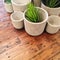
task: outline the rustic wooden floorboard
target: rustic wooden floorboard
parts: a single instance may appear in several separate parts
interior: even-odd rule
[[[10,18],[10,14],[8,14],[5,10],[3,3],[3,0],[0,0],[0,60],[60,60],[60,31],[53,35],[51,35],[45,32],[41,35],[36,37],[29,36],[25,31],[24,29],[18,30],[15,29],[12,25]]]

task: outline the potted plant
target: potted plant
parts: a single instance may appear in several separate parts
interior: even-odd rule
[[[32,2],[33,2],[35,6],[40,7],[41,5],[41,0],[32,0]]]
[[[49,14],[50,15],[60,15],[60,0],[42,0],[42,2],[41,7],[45,9]]]
[[[13,8],[11,2],[11,0],[4,0],[4,3],[6,11],[10,13],[13,12]]]
[[[47,13],[45,9],[44,11],[44,9],[39,7],[35,7],[32,3],[30,3],[27,8],[24,12],[24,23],[25,29],[28,34],[33,36],[37,36],[43,33],[46,23],[46,22],[48,18],[48,13]]]
[[[15,11],[20,11],[24,12],[26,8],[27,4],[28,4],[32,1],[30,0],[11,0],[14,12]]]
[[[60,27],[60,17],[55,15],[50,15],[52,16],[49,16],[47,23],[46,31],[51,34],[57,33],[59,31]]]
[[[24,24],[23,23],[23,13],[21,12],[13,12],[11,15],[11,19],[13,26],[17,29],[22,29]]]

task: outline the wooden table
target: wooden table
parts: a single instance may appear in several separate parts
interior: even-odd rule
[[[0,60],[60,60],[60,31],[53,35],[51,35],[45,32],[41,35],[36,37],[29,36],[25,31],[24,29],[20,30],[13,29],[15,28],[13,27],[10,19],[10,14],[7,13],[4,8],[2,0],[0,0]]]

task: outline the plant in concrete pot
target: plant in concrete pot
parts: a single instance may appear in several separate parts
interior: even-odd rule
[[[11,0],[4,0],[4,3],[6,11],[10,13],[13,12],[13,8],[11,2]]]
[[[49,14],[50,15],[60,15],[60,0],[42,0],[42,2],[41,7],[45,9],[45,11],[46,9]]]
[[[47,13],[45,9],[44,11],[44,9],[39,7],[35,7],[32,3],[30,3],[27,8],[24,12],[24,21],[25,29],[28,34],[33,36],[37,36],[43,33],[46,23],[46,22],[48,18],[48,13]]]

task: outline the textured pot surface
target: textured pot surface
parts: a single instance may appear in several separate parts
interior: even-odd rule
[[[11,3],[4,3],[6,11],[11,13],[12,11],[13,13],[13,8]]]
[[[48,22],[47,26],[46,31],[51,34],[53,34],[59,31],[60,27],[60,17],[54,15],[50,15],[52,16],[49,16],[48,20],[47,24]]]
[[[56,8],[52,8],[48,7],[42,3],[41,2],[41,7],[45,9],[48,13],[50,15],[60,15],[60,7]]]
[[[12,1],[13,10],[16,11],[20,11],[24,12],[27,6],[27,4],[28,4],[32,1],[30,0],[12,0],[11,3]]]
[[[25,18],[25,13],[27,10],[24,12],[24,21],[25,29],[28,34],[33,36],[37,36],[43,33],[46,23],[46,22],[48,18],[48,14],[44,9],[40,8],[39,7],[42,17],[43,17],[43,21],[38,23],[34,23],[29,21]]]
[[[15,12],[11,14],[11,18],[13,26],[17,29],[19,29],[23,28],[23,13],[21,12]]]
[[[41,0],[33,0],[34,5],[37,6],[41,6]]]

